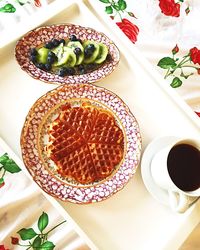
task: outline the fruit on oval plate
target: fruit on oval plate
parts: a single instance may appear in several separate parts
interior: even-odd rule
[[[35,181],[44,191],[53,196],[64,201],[82,204],[96,202],[104,200],[123,188],[125,185],[134,174],[140,161],[141,147],[141,137],[138,122],[127,106],[118,96],[104,88],[89,84],[64,84],[49,92],[37,100],[30,110],[26,118],[21,135],[21,147],[23,160],[25,165]]]
[[[23,36],[17,43],[15,49],[15,56],[17,61],[21,68],[34,78],[49,83],[61,84],[76,83],[93,83],[111,74],[118,64],[120,59],[119,51],[115,44],[103,33],[90,28],[72,24],[60,24],[56,25],[53,25],[36,28]]]

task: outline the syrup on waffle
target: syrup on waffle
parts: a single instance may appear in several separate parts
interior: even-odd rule
[[[122,160],[124,151],[124,138],[123,133],[117,124],[113,115],[109,111],[99,108],[93,106],[87,102],[78,107],[72,107],[71,104],[67,103],[61,106],[59,115],[49,126],[47,132],[49,136],[49,141],[46,147],[48,157],[56,164],[58,173],[64,177],[82,184],[88,184],[99,181],[109,176],[120,162]]]

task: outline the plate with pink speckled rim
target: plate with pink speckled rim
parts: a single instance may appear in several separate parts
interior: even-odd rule
[[[16,59],[22,70],[26,71],[32,78],[40,80],[49,83],[60,84],[81,83],[92,83],[100,80],[111,74],[118,64],[120,59],[119,51],[114,42],[109,39],[106,35],[91,28],[87,27],[83,27],[79,25],[69,24],[55,24],[57,25],[52,25],[40,27],[30,31],[21,38],[17,43],[15,49],[15,55]],[[75,35],[77,39],[83,42],[87,40],[94,41],[98,43],[102,43],[107,46],[108,50],[108,59],[98,67],[85,73],[66,76],[62,77],[57,74],[53,73],[40,69],[33,64],[30,59],[30,52],[32,48],[37,48],[42,46],[47,43],[53,39],[59,40],[63,39],[67,40],[71,35]]]
[[[141,137],[138,122],[126,104],[114,93],[104,88],[89,84],[70,84],[60,86],[55,89],[48,92],[37,100],[29,111],[24,124],[21,135],[21,148],[23,160],[26,167],[32,176],[35,182],[47,193],[63,201],[69,201],[74,203],[83,204],[98,202],[106,199],[118,191],[122,189],[134,174],[140,161],[141,149]],[[70,102],[77,106],[81,102],[87,103],[88,101],[93,106],[102,108],[112,114],[117,124],[123,132],[124,140],[124,151],[122,159],[116,169],[106,178],[100,181],[86,185],[78,183],[69,182],[69,180],[65,179],[57,173],[55,168],[45,155],[44,150],[45,152],[46,129],[57,116],[57,112],[62,105]]]

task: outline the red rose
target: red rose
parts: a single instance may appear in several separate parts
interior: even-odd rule
[[[0,245],[0,250],[9,250],[7,247],[6,249],[4,245]]]
[[[176,45],[172,50],[172,52],[174,55],[179,52],[179,47]]]
[[[137,41],[137,36],[139,32],[139,28],[131,22],[128,20],[124,18],[123,17],[122,22],[118,22],[116,23],[118,26],[130,40],[134,43]]]
[[[41,3],[40,0],[34,0],[35,6],[37,7],[41,7]]]
[[[179,17],[180,15],[180,5],[179,3],[175,3],[175,1],[173,0],[159,0],[159,6],[160,8],[162,13],[168,16]]]
[[[196,112],[195,110],[195,112],[200,118],[200,112]]]
[[[190,13],[190,9],[189,6],[185,9],[185,13],[188,15]]]
[[[200,64],[200,50],[198,50],[195,46],[194,48],[190,49],[190,56],[191,60],[195,65],[196,63]]]
[[[19,239],[15,237],[11,237],[11,242],[13,245],[17,245],[19,243]]]
[[[0,188],[4,186],[5,184],[5,182],[4,182],[0,184]]]

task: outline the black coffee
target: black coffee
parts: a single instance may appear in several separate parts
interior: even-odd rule
[[[175,185],[179,188],[184,191],[193,191],[199,188],[200,186],[200,151],[196,148],[191,145],[187,144],[181,144],[174,146],[169,153],[167,161],[168,171],[171,178]]]

